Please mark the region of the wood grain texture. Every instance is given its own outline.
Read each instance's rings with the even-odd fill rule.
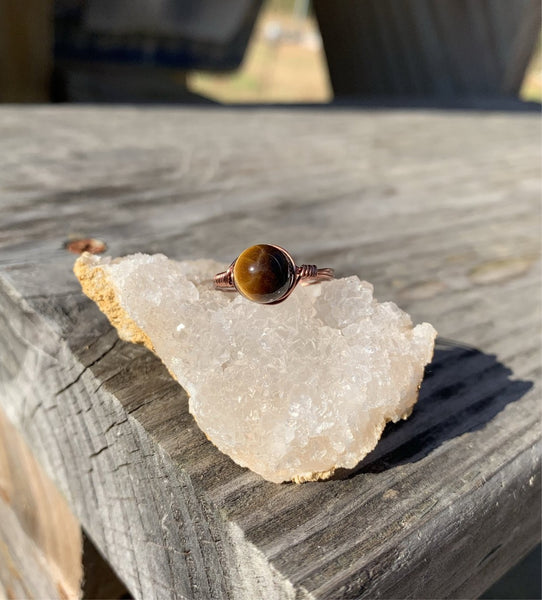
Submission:
[[[540,33],[540,3],[535,0],[425,0],[343,0],[339,2],[315,0],[314,6],[324,44],[332,85],[336,96],[415,96],[447,98],[460,97],[517,95]]]
[[[23,434],[95,543],[136,598],[474,598],[540,540],[540,440],[538,403],[540,392],[540,238],[538,116],[525,114],[375,111],[61,108],[0,110],[0,212],[0,405]],[[178,259],[209,257],[228,263],[244,248],[263,241],[287,247],[298,262],[335,266],[338,277],[354,273],[374,283],[376,297],[395,301],[418,321],[433,322],[441,337],[415,410],[410,420],[388,428],[378,447],[348,480],[299,485],[275,485],[234,464],[208,442],[187,411],[186,395],[156,358],[144,349],[120,342],[102,314],[81,293],[71,271],[74,259],[62,246],[71,234],[104,239],[112,256],[136,252],[161,252]]]

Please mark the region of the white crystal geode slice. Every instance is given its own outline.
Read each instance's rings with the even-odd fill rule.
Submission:
[[[387,422],[408,417],[416,401],[425,365],[431,360],[436,332],[428,322],[413,327],[410,317],[391,302],[379,303],[373,299],[373,286],[355,276],[297,288],[285,302],[271,306],[252,303],[239,294],[214,290],[213,276],[227,266],[211,260],[176,262],[163,255],[136,254],[112,260],[84,253],[76,262],[75,271],[86,294],[100,306],[124,340],[144,344],[156,353],[189,395],[189,408],[201,429],[222,452],[273,482],[326,479],[339,469],[352,469],[376,444]]]

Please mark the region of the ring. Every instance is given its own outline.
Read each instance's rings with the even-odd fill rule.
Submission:
[[[305,265],[297,266],[289,253],[280,246],[268,244],[257,244],[246,249],[233,261],[226,271],[218,273],[214,276],[215,288],[224,291],[236,291],[251,301],[264,304],[276,304],[286,299],[298,283],[305,285],[334,279],[334,269],[326,268],[318,268],[314,265]]]

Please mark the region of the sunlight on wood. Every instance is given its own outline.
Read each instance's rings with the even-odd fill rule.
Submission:
[[[520,98],[525,101],[542,102],[542,38],[539,38],[538,43],[525,76],[520,92]]]
[[[317,24],[313,18],[299,19],[293,15],[264,8],[256,26],[246,54],[244,62],[240,69],[232,73],[220,74],[197,71],[188,76],[188,85],[191,91],[221,102],[241,103],[246,102],[309,102],[324,103],[332,100],[332,91],[328,76],[326,61]]]

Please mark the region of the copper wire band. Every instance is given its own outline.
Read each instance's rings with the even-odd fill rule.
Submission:
[[[233,282],[233,265],[230,265],[227,270],[219,273],[214,276],[214,280],[215,288],[225,290],[234,290],[236,289]]]
[[[295,267],[295,280],[292,288],[299,283],[302,285],[307,285],[323,281],[333,280],[334,276],[334,270],[330,268],[319,268],[315,265],[303,265]],[[214,276],[214,282],[215,288],[227,291],[236,291],[233,279],[233,269],[234,263],[232,263],[227,270],[219,273]]]
[[[302,265],[296,268],[296,277],[297,281],[304,285],[330,280],[334,278],[334,270],[330,268],[319,268],[315,265]]]

